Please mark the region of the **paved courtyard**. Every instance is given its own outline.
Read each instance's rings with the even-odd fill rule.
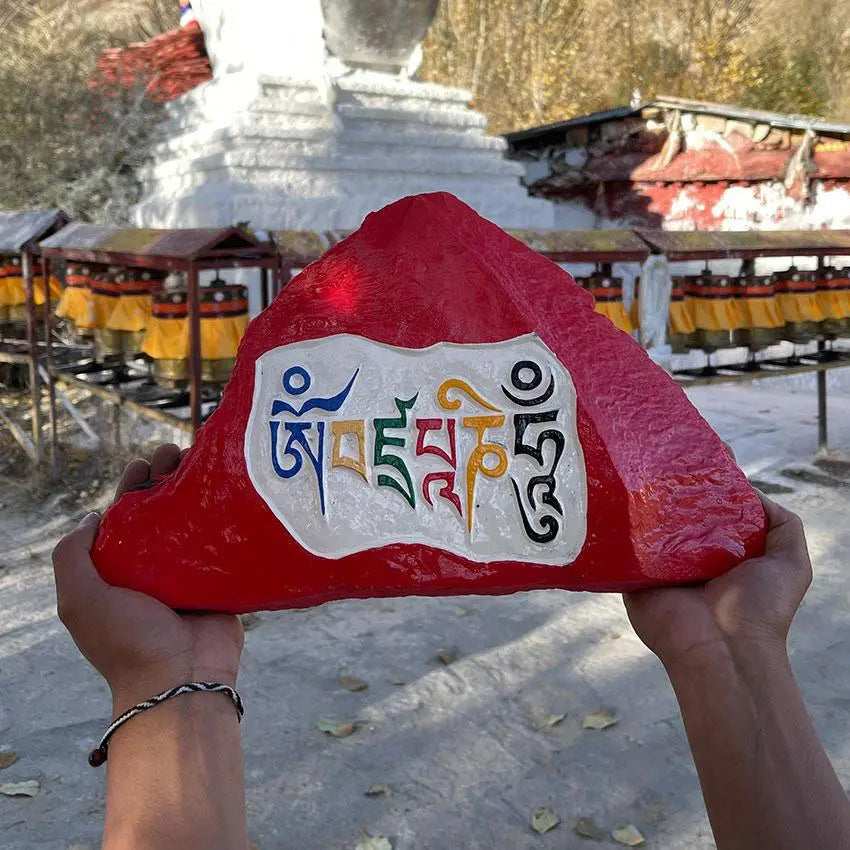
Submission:
[[[713,844],[676,704],[662,669],[631,632],[619,597],[551,591],[492,598],[407,599],[342,602],[307,611],[259,614],[248,632],[240,685],[248,709],[243,723],[250,835],[261,850],[333,850],[353,847],[366,835],[387,837],[395,850],[469,850],[614,847],[611,831],[632,824],[652,849],[708,850]],[[86,755],[106,726],[109,704],[106,688],[78,654],[56,618],[49,555],[56,540],[89,507],[102,507],[107,488],[72,506],[59,493],[33,509],[15,497],[15,486],[0,484],[0,749],[15,752],[19,760],[0,772],[0,784],[35,779],[41,788],[34,798],[0,796],[0,846],[8,850],[83,850],[97,847],[103,812],[103,773],[87,767]],[[736,451],[745,471],[805,518],[816,577],[791,637],[791,657],[818,729],[845,784],[850,788],[850,739],[846,733],[850,693],[850,539],[850,392],[837,389],[830,398],[832,457],[816,461],[816,404],[813,390],[765,384],[694,390],[691,399]],[[359,722],[353,735],[338,740],[316,729],[317,718]],[[529,824],[536,807],[550,806],[562,823],[543,836]],[[605,707],[619,720],[605,730],[583,730],[583,718]],[[601,835],[601,845],[575,834],[572,821],[579,816],[593,820]],[[353,693],[339,686],[339,675],[357,676],[369,687]]]

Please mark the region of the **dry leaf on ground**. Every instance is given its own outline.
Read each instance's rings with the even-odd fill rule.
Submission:
[[[356,729],[356,723],[349,721],[336,721],[328,719],[320,718],[316,720],[316,726],[318,730],[337,738],[344,738],[350,736]]]
[[[13,751],[0,751],[0,769],[4,769],[9,767],[15,763],[18,759],[18,754]]]
[[[557,713],[553,714],[543,714],[538,716],[535,721],[535,728],[540,730],[553,727],[561,723],[566,717],[566,713]]]
[[[363,836],[355,846],[355,850],[392,850],[392,845],[390,841],[384,837],[380,836]]]
[[[458,649],[453,648],[440,650],[434,658],[446,666],[450,665],[456,661],[459,655]]]
[[[610,709],[600,709],[599,711],[589,714],[584,717],[583,724],[583,729],[600,730],[604,730],[617,724],[619,719],[614,711]]]
[[[636,827],[630,824],[620,829],[617,829],[612,832],[612,836],[616,842],[629,847],[636,847],[645,844],[645,839]]]
[[[591,818],[579,817],[574,821],[573,828],[575,833],[581,837],[597,841],[601,840],[602,836],[602,831]]]
[[[7,796],[13,796],[34,797],[40,791],[40,783],[35,780],[24,780],[26,781],[0,784],[0,794]]]
[[[385,796],[390,794],[391,790],[388,784],[384,783],[379,783],[371,786],[364,792],[367,797],[372,797]]]
[[[356,692],[364,690],[368,687],[368,683],[354,676],[340,675],[338,680],[341,687],[351,692]]]
[[[531,825],[535,832],[539,834],[544,834],[555,828],[560,822],[560,820],[550,807],[540,807],[534,810],[531,820]]]

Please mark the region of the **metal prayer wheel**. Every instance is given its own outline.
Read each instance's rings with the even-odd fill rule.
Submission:
[[[686,353],[688,349],[688,333],[676,330],[676,311],[685,309],[685,276],[675,276],[671,278],[672,284],[670,302],[667,339],[673,353],[678,354]]]
[[[806,344],[818,338],[820,331],[820,321],[800,315],[806,305],[794,306],[787,303],[792,299],[804,300],[807,296],[814,298],[817,292],[816,273],[808,271],[800,271],[793,266],[785,272],[777,273],[775,280],[776,293],[782,300],[782,311],[786,319],[782,338],[794,344]]]
[[[87,266],[70,263],[66,266],[65,281],[67,290],[82,290],[90,293],[92,281],[91,269]],[[94,335],[94,315],[87,316],[82,320],[67,317],[65,319],[76,337],[81,340],[90,340]],[[88,305],[87,313],[92,308]]]
[[[213,321],[223,325],[226,320],[243,319],[247,325],[248,307],[247,287],[240,285],[230,285],[216,279],[212,285],[201,290],[200,307],[202,330],[202,337]],[[236,347],[241,339],[241,332],[235,346],[225,343],[225,351],[219,350],[212,353],[219,354],[226,353],[227,356],[206,357],[202,358],[202,380],[211,383],[222,384],[227,382],[235,364]]]
[[[174,353],[179,349],[180,357],[162,357],[152,354],[154,376],[157,383],[168,388],[182,388],[188,384],[190,375],[188,321],[188,296],[185,290],[156,292],[153,297],[152,310],[153,319],[158,322],[179,322],[181,330],[169,335],[175,344]],[[223,283],[219,285],[201,288],[199,299],[202,340],[215,329],[209,326],[217,320],[248,317],[247,289],[240,285],[228,285]],[[206,383],[224,384],[229,378],[235,363],[235,350],[231,350],[233,356],[217,357],[201,357],[201,380]],[[185,337],[181,332],[185,327]],[[202,344],[202,353],[206,346]]]
[[[0,258],[0,326],[8,323],[9,319],[8,289],[7,278],[13,277],[13,267],[11,258]]]
[[[117,300],[120,296],[121,288],[119,277],[123,271],[117,267],[109,267],[107,273],[96,275],[92,283],[92,291],[96,297],[109,300],[109,310],[97,309],[96,327],[94,332],[96,349],[101,357],[130,355],[136,352],[141,344],[143,334],[137,334],[109,328],[107,324],[112,311],[117,307]]]
[[[748,319],[748,326],[731,331],[734,346],[746,347],[751,351],[757,351],[779,343],[783,338],[783,327],[779,325],[772,327],[758,326],[753,316],[751,309],[745,309],[744,314]],[[776,290],[773,275],[742,275],[732,280],[733,289],[736,298],[745,303],[751,300],[768,302],[776,298]]]
[[[841,271],[831,268],[827,268],[817,275],[816,288],[825,318],[820,324],[820,333],[828,339],[833,340],[838,337],[850,335],[850,280],[845,271]]]
[[[21,258],[16,256],[8,259],[6,267],[7,289],[6,321],[10,324],[17,325],[25,325],[27,321],[27,307],[25,297],[26,285],[23,279],[23,271]],[[35,269],[33,275],[35,280]]]
[[[734,302],[734,295],[728,275],[715,275],[707,270],[699,275],[685,277],[685,297],[690,309],[696,327],[694,332],[686,335],[685,343],[688,348],[700,349],[709,354],[721,349],[733,347],[732,338],[733,323],[722,316],[717,308],[720,304]]]

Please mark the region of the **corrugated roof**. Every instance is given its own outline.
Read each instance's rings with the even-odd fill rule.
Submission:
[[[771,256],[791,257],[799,255],[819,256],[850,255],[850,230],[751,231],[682,231],[638,230],[638,234],[656,251],[664,254],[671,260],[710,259],[728,257],[749,258]]]
[[[0,253],[10,253],[19,251],[31,244],[35,244],[46,234],[57,227],[61,226],[68,221],[68,216],[60,209],[40,209],[31,211],[11,212],[0,212]]]
[[[161,258],[186,261],[196,260],[209,255],[217,256],[228,253],[239,254],[248,252],[263,256],[273,253],[272,246],[262,243],[238,228],[166,229],[127,228],[79,223],[74,223],[42,242],[41,247],[44,251],[59,252],[67,254],[105,255],[110,254],[143,258]]]
[[[557,262],[583,262],[643,261],[650,255],[647,246],[632,230],[618,229],[599,229],[582,231],[536,230],[508,230],[509,233],[533,250]]]
[[[829,135],[850,135],[850,124],[825,120],[819,116],[780,113],[756,110],[735,106],[661,95],[636,107],[619,107],[540,126],[505,134],[506,141],[512,145],[566,133],[570,129],[581,126],[594,125],[638,115],[648,108],[679,109],[685,112],[711,115],[764,124],[781,129],[805,130],[811,128],[814,132]]]

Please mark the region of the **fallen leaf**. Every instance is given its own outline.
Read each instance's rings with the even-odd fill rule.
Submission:
[[[391,791],[389,785],[385,783],[379,783],[373,785],[363,793],[368,797],[390,796]]]
[[[392,850],[392,845],[390,841],[384,837],[380,836],[363,836],[355,846],[355,850]]]
[[[617,724],[619,720],[614,711],[610,709],[601,709],[594,713],[586,715],[583,721],[583,729],[604,730]]]
[[[0,751],[0,769],[4,769],[9,767],[15,763],[18,759],[17,753],[13,751]]]
[[[319,718],[316,722],[316,726],[318,730],[337,738],[344,738],[353,734],[356,729],[356,723],[348,721],[341,722],[327,719]]]
[[[450,665],[456,661],[459,655],[458,650],[454,648],[449,649],[444,649],[439,651],[434,658],[446,666]]]
[[[40,783],[35,780],[27,780],[15,783],[0,784],[0,794],[13,797],[18,796],[33,797],[40,791]]]
[[[597,841],[601,840],[602,836],[602,832],[592,819],[583,817],[579,817],[574,821],[573,828],[575,833],[581,837]]]
[[[535,728],[539,730],[553,727],[561,723],[566,717],[566,713],[557,713],[553,714],[543,714],[538,717],[535,722]]]
[[[341,687],[351,692],[356,692],[364,690],[368,687],[368,683],[362,680],[357,677],[345,675],[341,675],[338,680]]]
[[[626,846],[633,847],[641,846],[645,843],[645,839],[636,827],[630,824],[622,828],[612,831],[612,836],[616,842]]]
[[[544,834],[555,828],[560,822],[560,820],[550,807],[540,807],[534,810],[531,820],[531,825],[535,832],[539,834]]]

